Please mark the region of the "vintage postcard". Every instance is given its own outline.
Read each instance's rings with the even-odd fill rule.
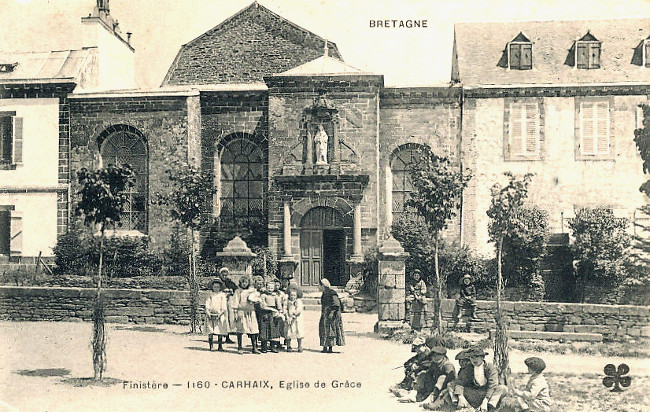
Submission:
[[[605,1],[405,0],[302,2],[295,0],[0,0],[0,411],[481,411],[519,412],[648,411],[650,399],[650,0]]]

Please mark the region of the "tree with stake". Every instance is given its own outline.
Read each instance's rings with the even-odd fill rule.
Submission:
[[[110,165],[105,168],[93,171],[83,168],[77,172],[78,182],[81,186],[79,193],[80,199],[76,209],[77,214],[83,216],[85,224],[93,231],[99,225],[100,240],[97,288],[92,317],[93,321],[93,335],[92,339],[93,355],[94,379],[101,381],[106,367],[106,340],[104,304],[102,293],[102,270],[105,233],[106,228],[111,226],[120,221],[120,216],[128,199],[128,190],[134,186],[135,176],[130,166],[125,164],[121,167]]]
[[[449,222],[457,213],[463,192],[471,178],[471,171],[452,166],[448,158],[438,156],[427,146],[423,146],[420,150],[420,161],[413,164],[410,173],[411,179],[414,189],[406,203],[410,207],[414,208],[424,220],[430,231],[434,242],[434,263],[436,290],[436,297],[434,301],[435,309],[435,321],[439,335],[443,334],[442,316],[440,308],[443,285],[446,281],[439,269],[439,250],[441,233],[447,226]]]
[[[180,166],[173,170],[167,170],[168,177],[174,188],[170,194],[161,196],[159,202],[168,206],[173,219],[190,230],[191,243],[190,264],[188,278],[190,293],[190,332],[195,334],[198,330],[198,284],[196,278],[196,241],[195,237],[202,224],[201,216],[206,209],[206,200],[217,191],[213,185],[213,174],[206,172],[200,171],[192,166]]]
[[[499,183],[494,184],[491,189],[492,201],[487,213],[490,219],[488,230],[491,242],[495,243],[497,255],[497,267],[496,326],[494,349],[494,362],[499,372],[500,383],[507,385],[510,375],[508,352],[508,337],[506,324],[501,309],[501,301],[504,285],[502,271],[502,257],[504,238],[515,229],[517,212],[523,207],[524,201],[528,194],[528,187],[534,175],[529,173],[520,178],[507,171],[504,175],[509,178],[509,183],[502,187]]]

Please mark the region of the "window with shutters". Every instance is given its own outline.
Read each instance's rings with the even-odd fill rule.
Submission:
[[[22,164],[23,152],[23,119],[16,116],[16,112],[0,112],[0,169],[13,169],[18,165]]]
[[[111,131],[100,143],[100,152],[103,166],[113,165],[120,166],[124,164],[130,165],[135,175],[135,185],[129,190],[128,199],[115,229],[119,231],[138,231],[146,235],[148,228],[148,218],[147,214],[148,200],[148,150],[146,142],[140,132],[129,126],[112,126]]]
[[[582,159],[588,159],[592,158],[601,159],[608,159],[613,157],[612,129],[610,108],[613,106],[609,99],[591,100],[585,99],[577,102],[577,128],[576,132],[578,145],[577,150],[577,158]]]
[[[262,149],[250,139],[241,137],[230,140],[223,148],[220,155],[219,217],[222,223],[229,225],[241,222],[251,223],[260,219],[264,216],[264,159]]]
[[[513,39],[508,45],[508,68],[515,70],[528,70],[532,69],[532,43],[521,31],[518,36]]]
[[[543,142],[543,102],[539,99],[506,99],[505,103],[504,120],[504,158],[507,160],[540,160],[544,151]]]
[[[575,43],[575,54],[576,67],[579,69],[596,69],[600,68],[601,48],[602,43],[589,32]]]
[[[402,215],[410,213],[414,213],[414,211],[408,208],[406,204],[410,193],[414,190],[410,175],[410,171],[414,165],[418,163],[421,159],[421,146],[417,144],[411,143],[400,147],[393,153],[390,164],[390,168],[392,175],[392,187],[391,194],[392,212],[395,219]]]

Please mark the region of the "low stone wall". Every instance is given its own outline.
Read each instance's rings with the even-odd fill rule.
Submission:
[[[90,321],[93,299],[97,290],[88,288],[15,287],[1,286],[0,291],[0,319],[4,320],[25,321]],[[106,318],[108,322],[126,323],[175,324],[189,324],[190,315],[189,306],[189,293],[185,291],[163,290],[105,289],[103,293],[106,299]],[[200,308],[207,297],[207,291],[201,291],[199,296]]]
[[[643,337],[650,337],[650,307],[646,306],[585,304],[538,302],[508,302],[502,302],[502,308],[509,325],[509,330],[591,333],[601,333],[605,340],[622,340]],[[496,301],[484,301],[478,300],[475,314],[479,321],[471,322],[472,327],[478,330],[486,331],[495,327],[494,315],[496,306]],[[448,326],[454,325],[453,313],[455,305],[455,301],[451,299],[444,299],[442,303],[443,322]],[[431,327],[433,320],[433,301],[428,299],[421,319],[425,327]],[[463,323],[468,318],[464,316]]]

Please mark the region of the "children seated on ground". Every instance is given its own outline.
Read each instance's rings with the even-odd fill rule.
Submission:
[[[425,300],[427,289],[426,284],[422,278],[420,270],[416,269],[412,275],[412,284],[409,284],[407,288],[407,300],[410,304],[410,324],[413,329],[419,331],[422,327],[422,321],[424,316]]]
[[[455,388],[457,380],[452,381],[454,382],[449,382],[446,389],[441,392],[437,399],[430,398],[429,402],[422,403],[423,408],[427,410],[435,410],[433,411],[454,409],[458,403],[458,396],[456,393]],[[457,376],[464,372],[464,370],[471,367],[471,363],[469,359],[469,350],[461,350],[454,358],[459,362],[460,368]]]
[[[464,275],[461,281],[459,296],[456,301],[455,311],[456,317],[456,323],[460,322],[463,312],[463,308],[469,308],[469,315],[471,320],[476,320],[475,316],[476,302],[475,304],[476,296],[476,289],[470,275]]]
[[[427,359],[430,353],[429,347],[425,343],[425,339],[418,337],[414,339],[412,346],[412,352],[415,352],[415,355],[408,359],[404,364],[404,377],[402,381],[397,384],[390,387],[389,389],[395,396],[400,397],[407,395],[410,391],[414,389],[414,385],[417,374],[425,370],[427,364],[428,367]]]
[[[257,318],[255,312],[255,303],[259,301],[260,295],[253,286],[248,276],[243,276],[239,281],[239,287],[230,300],[234,306],[230,309],[234,312],[234,325],[231,325],[231,330],[234,330],[237,336],[238,353],[243,353],[242,344],[242,335],[247,334],[251,342],[251,353],[257,354],[260,353],[257,348],[257,340],[259,332]]]
[[[458,397],[457,409],[471,407],[475,408],[480,412],[484,412],[496,409],[503,395],[507,393],[507,386],[499,384],[498,377],[498,371],[494,365],[485,361],[486,352],[478,348],[472,348],[467,352],[472,366],[465,368],[459,373],[458,378],[454,386],[454,392]]]
[[[218,335],[218,351],[223,351],[223,338],[227,337],[229,332],[228,315],[227,297],[223,290],[223,281],[218,278],[211,282],[209,286],[212,292],[207,299],[205,305],[206,314],[205,323],[206,331],[208,334],[209,349],[213,350],[213,338],[215,334]]]
[[[543,372],[546,367],[545,363],[540,357],[531,357],[524,360],[530,375],[524,391],[513,389],[513,393],[517,396],[521,410],[528,412],[549,412],[551,409],[551,400],[549,386],[543,374]]]
[[[287,352],[292,352],[293,349],[291,345],[293,339],[297,339],[297,352],[303,352],[302,341],[304,337],[304,328],[303,311],[304,309],[302,299],[303,294],[301,289],[296,286],[290,286],[288,289],[287,316],[286,323],[286,348]]]
[[[408,395],[401,398],[399,402],[421,402],[430,397],[433,401],[437,400],[442,391],[446,389],[448,384],[456,379],[456,371],[454,366],[446,355],[447,350],[444,347],[435,345],[435,339],[429,338],[425,344],[431,349],[428,358],[431,362],[424,362],[425,369],[417,374],[415,382],[414,389]]]

